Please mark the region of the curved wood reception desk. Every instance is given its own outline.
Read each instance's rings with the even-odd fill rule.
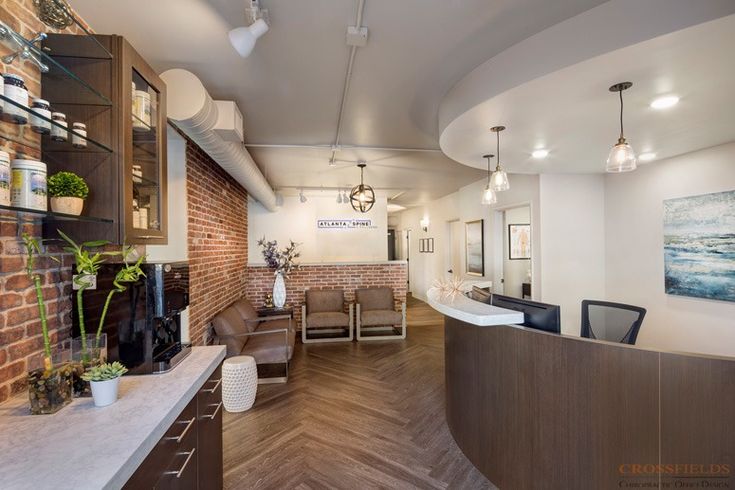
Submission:
[[[454,318],[445,304],[446,419],[451,432],[462,451],[485,476],[501,489],[713,488],[735,488],[735,359],[660,352],[622,345],[548,333],[511,325],[481,326]],[[432,306],[439,306],[430,296]]]

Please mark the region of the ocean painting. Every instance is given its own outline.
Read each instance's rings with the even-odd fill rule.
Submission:
[[[665,290],[667,294],[704,298],[735,302],[735,191],[726,191],[664,201],[664,246],[665,268]]]

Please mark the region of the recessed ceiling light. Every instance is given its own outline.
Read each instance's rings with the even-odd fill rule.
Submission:
[[[655,159],[656,157],[656,153],[652,152],[644,152],[639,155],[639,160],[644,161],[651,161]]]
[[[549,152],[548,150],[544,149],[537,149],[532,152],[532,157],[538,159],[542,159],[548,156]]]
[[[665,109],[675,106],[679,101],[679,97],[675,95],[665,95],[667,96],[662,96],[655,99],[651,102],[650,107],[656,109]]]

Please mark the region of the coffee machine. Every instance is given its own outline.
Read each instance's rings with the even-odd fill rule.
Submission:
[[[166,372],[174,367],[190,353],[190,347],[181,343],[181,312],[189,305],[189,268],[187,262],[170,262],[166,263],[145,263],[140,266],[145,274],[138,282],[122,284],[127,287],[124,292],[114,294],[110,303],[103,330],[107,335],[107,353],[109,362],[119,361],[127,367],[129,374],[145,374]],[[87,333],[96,331],[103,306],[108,293],[114,288],[113,281],[121,265],[112,263],[104,263],[98,272],[96,289],[84,291],[84,314]],[[78,314],[75,306],[73,310],[73,336],[79,335]]]

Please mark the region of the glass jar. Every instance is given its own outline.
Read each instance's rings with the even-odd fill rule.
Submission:
[[[11,202],[10,193],[10,157],[7,152],[0,150],[0,205],[10,206]]]
[[[98,366],[107,362],[107,333],[102,333],[99,338],[94,334],[87,334],[84,338],[84,342],[81,336],[71,340],[73,376],[73,389],[75,397],[86,397],[91,396],[91,391],[89,382],[85,381],[81,378],[82,374],[88,369],[92,367]]]
[[[133,131],[149,131],[151,127],[151,96],[147,91],[141,90],[136,90],[135,93],[133,105]]]
[[[74,122],[72,128],[72,143],[73,147],[78,148],[86,148],[87,146],[86,135],[87,137],[86,124],[79,122]]]
[[[31,129],[35,132],[42,134],[49,134],[51,131],[51,123],[49,120],[51,117],[50,105],[48,101],[38,98],[34,98],[31,107],[34,113],[31,113],[30,120]]]
[[[143,179],[143,173],[142,166],[139,164],[133,164],[132,166],[132,170],[133,182],[138,184],[142,183]]]
[[[18,207],[44,211],[47,211],[47,168],[45,164],[41,162],[24,158],[17,158],[12,160],[10,167],[12,176],[11,195],[11,205]]]
[[[63,142],[68,140],[68,132],[67,127],[68,127],[65,114],[58,112],[53,112],[51,116],[52,120],[57,124],[52,126],[51,131],[51,140]]]
[[[43,353],[32,356],[27,360],[28,370],[28,389],[31,415],[43,414],[53,414],[72,401],[73,369],[71,365],[71,350],[69,342],[62,342],[51,348],[51,357],[47,358]]]
[[[28,108],[28,92],[23,77],[13,74],[3,74],[4,96],[16,104],[8,103],[4,105],[3,120],[17,124],[26,124],[28,120],[24,108]]]

